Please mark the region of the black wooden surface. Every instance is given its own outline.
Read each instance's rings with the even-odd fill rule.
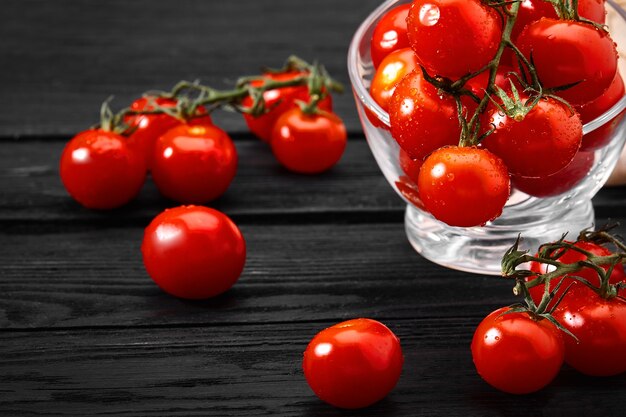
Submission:
[[[352,134],[343,161],[329,173],[313,177],[290,174],[275,163],[267,147],[245,133],[245,126],[237,116],[220,117],[221,124],[233,133],[240,156],[240,170],[230,190],[213,205],[231,216],[240,226],[248,244],[248,259],[242,278],[232,290],[210,301],[194,302],[175,299],[161,292],[144,272],[139,249],[142,232],[153,216],[174,203],[161,198],[149,180],[138,199],[126,207],[106,214],[82,209],[65,194],[56,169],[62,147],[73,133],[93,123],[100,100],[114,93],[122,104],[148,88],[166,87],[181,78],[200,78],[213,85],[268,64],[277,64],[291,52],[323,61],[337,77],[347,82],[344,59],[351,33],[377,1],[243,1],[58,1],[3,0],[0,16],[0,210],[0,415],[85,415],[388,416],[537,416],[620,415],[625,407],[626,376],[588,379],[565,367],[554,383],[537,394],[519,397],[499,393],[480,380],[472,365],[469,345],[475,326],[491,310],[511,302],[510,283],[493,277],[472,275],[439,267],[418,256],[407,243],[403,228],[403,204],[383,179],[363,139],[349,93],[335,101]],[[301,355],[313,334],[334,323],[359,316],[382,320],[400,336],[405,356],[403,373],[397,388],[381,403],[359,412],[341,412],[319,401],[309,390],[300,370]],[[594,200],[598,223],[611,219],[626,221],[626,188],[603,189]]]

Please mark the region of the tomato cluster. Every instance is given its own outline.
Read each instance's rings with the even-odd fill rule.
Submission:
[[[471,0],[414,0],[411,4],[395,7],[381,18],[371,40],[371,57],[376,70],[370,86],[371,97],[389,116],[391,134],[401,149],[402,158],[410,157],[420,168],[417,175],[409,173],[397,182],[403,195],[411,188],[411,199],[438,219],[452,226],[479,226],[500,216],[509,196],[511,184],[531,196],[542,197],[558,195],[574,187],[586,176],[594,162],[591,151],[607,145],[619,117],[583,138],[582,126],[608,110],[624,96],[624,84],[618,72],[615,44],[602,26],[606,14],[603,0],[554,3],[538,0],[511,2]],[[383,127],[369,111],[367,116],[375,126]]]
[[[622,288],[626,287],[626,277],[623,264],[626,260],[626,245],[604,232],[583,232],[576,242],[562,240],[545,245],[532,257],[513,248],[504,258],[503,263],[512,266],[504,274],[517,279],[516,290],[525,296],[526,306],[501,308],[488,315],[476,329],[471,347],[474,363],[480,376],[497,389],[513,394],[524,394],[536,391],[549,384],[559,371],[564,362],[584,374],[594,376],[610,376],[626,372],[626,358],[623,354],[626,350],[626,302]],[[595,241],[597,237],[616,244],[615,252]],[[516,268],[532,259],[528,270]]]

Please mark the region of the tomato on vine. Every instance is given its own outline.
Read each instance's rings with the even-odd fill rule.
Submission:
[[[403,356],[399,340],[391,330],[381,323],[370,319],[360,318],[339,323],[320,332],[309,343],[304,353],[303,364],[304,375],[310,387],[320,399],[336,407],[350,409],[367,407],[383,399],[397,384],[402,370]]]
[[[407,75],[397,84],[389,104],[390,129],[393,137],[404,151],[413,159],[424,159],[427,155],[443,146],[458,144],[461,131],[459,121],[456,101],[452,95],[442,94],[424,78],[420,70],[416,70]]]
[[[577,370],[587,375],[598,376],[607,376],[616,375],[626,372],[626,314],[626,300],[616,297],[604,298],[583,284],[577,282],[569,290],[567,294],[554,312],[554,317],[577,338],[565,337],[565,362]]]
[[[480,143],[489,150],[503,159],[511,174],[526,177],[544,177],[554,174],[569,165],[579,149],[582,139],[582,124],[579,116],[564,104],[552,98],[543,98],[538,101],[536,105],[529,107],[523,104],[507,114],[503,113],[502,109],[495,105],[490,106],[483,115],[483,125],[485,129],[492,128],[493,132]],[[522,96],[522,100],[529,99]]]
[[[306,103],[311,100],[308,89],[306,85],[299,85],[268,90],[263,93],[266,112],[259,115],[254,115],[246,113],[243,114],[245,121],[251,132],[261,139],[266,142],[270,141],[275,124],[281,115],[297,106],[297,101],[301,101]],[[289,81],[307,74],[307,72],[299,71],[287,71],[279,73],[268,73],[262,74],[266,79],[276,81]],[[318,104],[319,108],[332,113],[332,98],[328,93]],[[253,108],[254,99],[248,95],[240,102],[243,108]],[[262,79],[257,79],[250,82],[251,87],[262,87],[266,82]]]
[[[241,232],[232,220],[224,214],[214,209],[198,206],[182,206],[166,210],[153,219],[145,231],[141,249],[146,270],[155,283],[166,292],[174,296],[187,299],[204,299],[218,295],[230,289],[238,279],[244,267],[246,255],[246,245]]]
[[[343,154],[347,143],[347,134],[345,126],[340,118],[333,113],[319,111],[309,114],[299,107],[295,107],[281,115],[275,124],[270,144],[274,155],[281,164],[291,171],[307,174],[311,174],[323,172],[329,169],[337,163]]]
[[[484,4],[479,0],[413,0],[407,19],[408,33],[409,42],[419,60],[432,75],[438,75],[450,78],[457,78],[467,74],[475,72],[486,66],[496,53],[499,46],[502,33],[502,22],[496,10]]]
[[[472,356],[477,372],[488,383],[499,390],[513,394],[528,394],[539,390],[549,384],[559,372],[564,360],[564,342],[559,329],[546,319],[535,317],[529,312],[511,312],[508,306],[490,313],[479,325],[474,334],[471,345]]]
[[[588,23],[547,18],[528,24],[518,37],[516,44],[527,60],[533,63],[538,77],[545,89],[572,86],[556,93],[570,103],[576,105],[582,105],[597,98],[607,90],[614,78],[617,70],[617,54],[615,44],[607,32],[599,29]]]
[[[212,124],[196,124],[181,124],[169,130],[158,139],[154,147],[152,174],[153,179],[160,192],[166,197],[182,203],[206,203],[219,197],[225,192],[236,174],[238,157],[235,146],[226,132]]]
[[[149,112],[157,110],[157,107],[174,109],[177,105],[178,101],[174,98],[157,96],[149,96],[140,98],[132,102],[129,108],[132,113],[128,114],[124,119],[125,123],[129,126],[131,132],[128,141],[130,147],[136,149],[139,154],[144,156],[146,160],[146,165],[149,170],[152,166],[152,160],[154,153],[154,147],[158,138],[170,129],[182,123],[180,120],[166,113],[149,113]],[[204,108],[198,108],[198,114],[206,114],[198,119],[194,119],[194,123],[212,124],[211,119]],[[144,111],[148,113],[140,114]]]
[[[431,213],[435,218],[452,226],[461,226],[466,227],[482,225],[500,215],[510,193],[510,182],[507,168],[502,160],[487,150],[474,147],[467,147],[447,146],[437,150],[427,157],[420,170],[417,184],[421,198],[427,211]]]
[[[374,68],[378,68],[380,64],[386,56],[395,51],[404,48],[409,47],[409,43],[407,33],[407,17],[409,12],[410,4],[405,4],[396,7],[387,12],[380,20],[374,29],[370,45],[370,49],[372,61]]]
[[[578,249],[600,257],[609,256],[613,253],[603,246],[592,242],[584,241],[578,241],[574,242],[568,242]],[[575,249],[561,249],[557,258],[558,261],[563,264],[573,264],[577,262],[586,260],[587,256],[583,253]],[[600,281],[597,272],[592,268],[588,266],[570,274],[585,279],[593,285],[600,286]],[[609,280],[609,284],[616,284],[626,280],[626,276],[623,265],[617,264],[612,271]],[[533,261],[529,267],[530,270],[539,274],[544,274],[554,269],[549,264]],[[544,285],[540,284],[529,289],[530,294],[535,303],[539,303],[544,293]],[[566,280],[564,282],[555,294],[555,299],[558,299],[565,291],[568,285],[574,281],[573,279],[562,275],[552,282],[557,283],[562,279]],[[600,265],[606,272],[611,268],[609,264]],[[529,282],[537,278],[536,276],[528,278]]]

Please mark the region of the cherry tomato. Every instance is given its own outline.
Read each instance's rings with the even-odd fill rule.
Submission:
[[[318,333],[311,341],[304,352],[303,367],[305,377],[310,387],[320,399],[336,407],[350,409],[363,408],[375,403],[384,398],[395,386],[400,376],[403,363],[403,356],[399,340],[392,331],[378,321],[362,318],[347,321],[337,324]]]
[[[580,146],[582,139],[582,124],[579,116],[564,104],[552,98],[540,100],[522,120],[518,121],[505,115],[494,105],[484,114],[482,126],[486,128],[490,126],[496,129],[482,141],[482,145],[504,160],[511,174],[528,177],[544,177],[555,173],[563,169],[572,161]]]
[[[501,159],[486,150],[473,147],[444,147],[434,152],[426,158],[419,172],[418,185],[420,196],[427,210],[437,219],[453,226],[462,226],[466,227],[482,225],[500,215],[510,193],[510,182],[506,166]]]
[[[573,104],[581,105],[597,98],[607,90],[615,76],[617,68],[617,54],[615,45],[608,33],[587,23],[545,18],[531,23],[522,31],[517,40],[517,45],[526,58],[530,60],[531,54],[538,76],[542,83],[544,88],[553,88],[575,83],[579,84],[556,94]]]
[[[495,84],[506,92],[510,94],[511,90],[511,80],[518,91],[523,91],[523,89],[517,78],[513,75],[511,73],[515,72],[514,68],[506,65],[501,65],[497,68],[496,75]],[[488,85],[490,72],[487,70],[482,72],[468,81],[465,86],[468,89],[481,99],[484,95]]]
[[[390,129],[393,137],[412,159],[423,159],[433,151],[446,145],[453,145],[458,143],[460,137],[461,129],[458,119],[456,101],[451,95],[440,95],[437,89],[425,80],[420,70],[415,70],[403,78],[396,88],[389,103]]]
[[[407,24],[406,20],[409,12],[410,4],[405,4],[396,7],[387,12],[380,20],[377,24],[372,35],[371,44],[371,55],[374,68],[378,68],[383,59],[392,52],[399,49],[408,47],[409,43],[407,35]]]
[[[584,374],[595,376],[608,376],[620,374],[626,372],[626,316],[626,302],[618,298],[604,299],[583,284],[574,284],[554,313],[554,317],[566,328],[577,337],[578,342],[572,337],[564,336],[565,346],[565,362]]]
[[[415,183],[417,183],[420,169],[424,162],[420,160],[415,160],[411,158],[404,150],[400,149],[399,156],[399,160],[400,166],[404,173]]]
[[[522,0],[516,21],[512,31],[511,38],[516,39],[520,32],[529,24],[541,19],[541,17],[558,18],[556,11],[553,5],[547,1],[543,0]],[[578,5],[579,16],[583,17],[601,24],[605,23],[606,11],[604,5],[604,0],[579,0]]]
[[[577,247],[598,256],[609,256],[613,253],[606,248],[592,242],[580,241],[573,244]],[[562,255],[557,258],[559,262],[570,264],[586,259],[585,255],[575,250],[570,249],[564,251]],[[596,271],[591,268],[586,267],[572,274],[585,279],[595,286],[600,286],[600,281]],[[616,265],[613,270],[609,279],[610,284],[615,284],[622,281],[626,281],[626,277],[623,265]],[[536,262],[531,262],[529,270],[543,274],[553,270],[552,266]],[[538,285],[529,289],[531,296],[535,303],[539,303],[544,293],[544,285]],[[570,278],[564,277],[565,280],[555,295],[555,300],[558,300],[565,291],[570,283],[575,281]],[[563,277],[559,277],[551,281],[551,289],[553,289]],[[605,265],[601,267],[608,272],[610,265]],[[528,277],[529,282],[537,277]]]
[[[309,102],[310,98],[307,85],[288,87],[269,90],[263,93],[266,108],[270,111],[259,116],[254,116],[244,113],[244,118],[251,132],[261,139],[266,142],[270,141],[274,126],[279,117],[287,111],[297,106],[296,101]],[[286,72],[284,73],[267,73],[263,76],[276,81],[288,81],[306,74],[302,72]],[[332,97],[328,95],[318,103],[318,107],[325,111],[332,112]],[[253,104],[253,100],[249,95],[242,100],[242,106],[250,108]],[[264,84],[264,80],[255,80],[250,85],[258,87]]]
[[[396,86],[404,77],[418,67],[417,59],[411,48],[403,48],[393,52],[383,59],[374,76],[370,88],[370,93],[372,97],[380,106],[383,110],[388,111],[388,103],[392,96]]]
[[[246,245],[241,232],[228,216],[214,209],[198,206],[182,206],[166,210],[153,219],[145,231],[141,248],[144,264],[149,275],[160,288],[173,296],[189,299],[203,299],[215,296],[230,289],[238,279],[244,267],[246,255]]]
[[[68,142],[62,153],[60,164],[60,175],[67,192],[80,204],[91,209],[111,209],[119,207],[127,203],[138,194],[145,180],[146,174],[146,168],[144,159],[128,146],[125,138],[114,133],[97,129],[92,129],[80,133]]]
[[[276,122],[271,142],[272,151],[279,162],[288,169],[295,172],[307,174],[319,173],[328,170],[338,162],[344,152],[347,142],[347,134],[346,129],[341,119],[333,113],[322,112],[318,114],[308,115],[302,112],[301,108],[297,107],[284,113]]]
[[[582,106],[575,107],[580,115],[582,122],[585,124],[595,119],[613,107],[625,94],[625,88],[622,78],[618,71],[615,77],[611,84],[604,94],[598,98]],[[594,150],[599,149],[607,145],[613,137],[613,132],[622,119],[624,113],[622,113],[603,125],[591,132],[584,135],[582,141],[581,150]]]
[[[152,172],[153,179],[159,190],[165,197],[184,203],[204,203],[217,198],[224,193],[232,181],[236,173],[238,159],[236,149],[226,132],[213,125],[196,125],[182,124],[169,130],[159,138],[155,145]]]
[[[519,190],[529,195],[537,197],[549,197],[559,195],[570,190],[583,180],[591,169],[595,159],[593,152],[585,152],[579,151],[574,157],[571,163],[556,173],[545,177],[536,178],[515,176],[511,176],[512,185]]]
[[[546,319],[536,320],[530,317],[528,313],[506,313],[511,308],[505,307],[497,310],[488,315],[479,325],[475,331],[471,345],[472,356],[477,372],[488,383],[499,390],[513,394],[525,394],[537,391],[549,384],[559,372],[564,360],[564,344],[560,331]]]
[[[136,149],[139,154],[145,156],[147,168],[151,170],[155,143],[160,136],[172,128],[181,124],[181,121],[165,113],[157,114],[129,115],[125,119],[125,123],[134,129],[129,137],[128,142],[129,146]],[[131,104],[130,109],[134,111],[146,111],[155,110],[154,102],[160,107],[171,108],[176,108],[177,102],[175,99],[160,97],[141,97]],[[199,108],[198,114],[206,114],[199,118],[192,119],[191,124],[212,124],[211,119],[204,108]]]
[[[502,33],[502,21],[494,9],[485,5],[479,0],[413,0],[407,19],[409,43],[415,52],[419,60],[431,74],[454,78],[477,71],[486,65],[494,56],[499,46]]]

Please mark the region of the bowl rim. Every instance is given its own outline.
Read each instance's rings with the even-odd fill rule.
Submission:
[[[356,31],[352,38],[349,48],[347,58],[347,64],[348,72],[353,90],[356,97],[361,103],[383,123],[388,127],[390,125],[388,113],[379,106],[372,98],[369,91],[362,82],[362,78],[359,73],[357,66],[359,59],[359,51],[361,42],[365,34],[382,16],[386,12],[393,6],[401,3],[403,4],[411,2],[408,0],[386,0],[369,14]],[[587,134],[597,129],[610,121],[623,111],[626,107],[626,93],[616,104],[595,119],[583,125],[583,134]],[[621,18],[626,26],[626,11],[618,4],[613,0],[605,0],[610,6]]]

